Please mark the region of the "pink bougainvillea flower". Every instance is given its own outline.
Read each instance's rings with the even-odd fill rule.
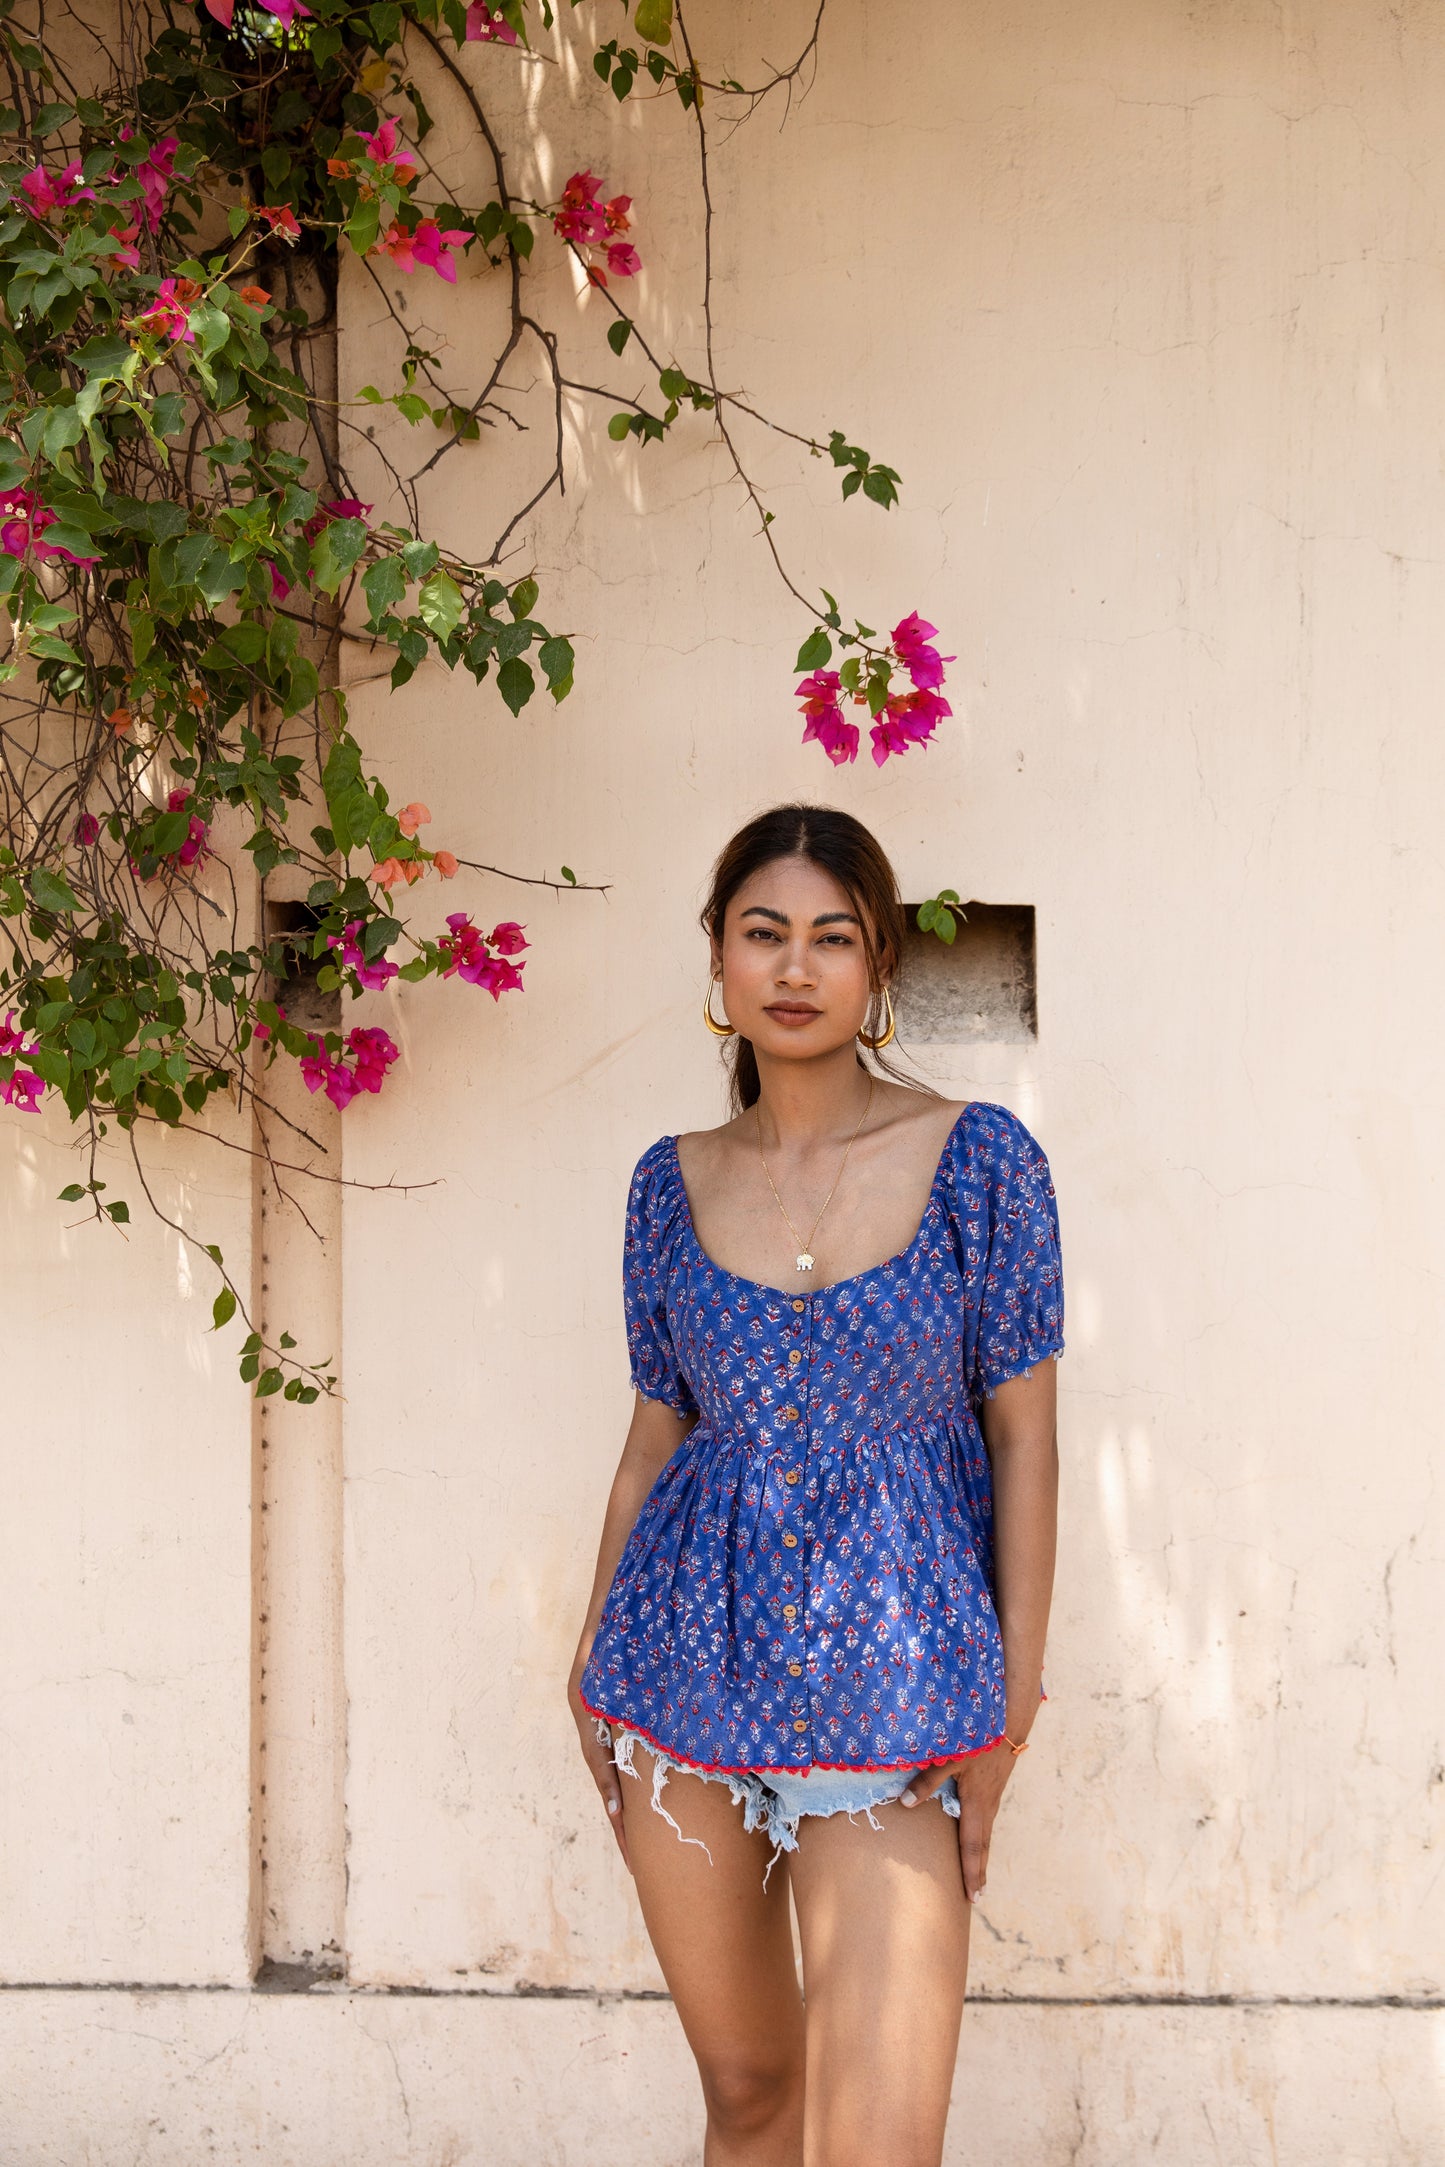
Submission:
[[[139,223],[124,226],[114,226],[108,229],[109,235],[119,244],[112,254],[111,262],[131,270],[139,270],[140,260],[138,249],[134,246],[139,234]]]
[[[401,833],[408,838],[413,838],[420,826],[430,824],[432,816],[426,806],[418,802],[411,802],[396,817]]]
[[[502,934],[509,944],[504,953],[494,954],[489,952],[486,938],[464,912],[448,915],[447,923],[451,931],[439,940],[439,950],[450,959],[443,977],[456,974],[492,993],[496,1000],[504,990],[522,990],[522,965],[514,965],[505,959],[506,954],[528,943],[511,937],[520,935],[520,928],[510,924],[499,926],[492,937],[494,944]]]
[[[100,821],[94,814],[88,812],[82,814],[76,822],[73,839],[79,847],[88,848],[96,842],[100,831]]]
[[[368,990],[379,990],[398,974],[398,965],[383,957],[369,961],[355,936],[363,921],[355,918],[346,925],[341,935],[327,935],[327,945],[333,949],[340,949],[342,965],[354,970],[362,987]]]
[[[580,171],[571,176],[564,187],[560,208],[553,216],[554,231],[562,238],[581,246],[603,244],[608,236],[607,215],[600,200],[601,180],[590,172]]]
[[[358,1089],[373,1093],[378,1092],[389,1068],[399,1057],[399,1050],[386,1031],[378,1027],[356,1026],[349,1032],[347,1042],[355,1061],[355,1082]]]
[[[355,1095],[358,1087],[354,1074],[342,1063],[333,1062],[325,1050],[321,1040],[313,1036],[311,1042],[312,1052],[301,1057],[299,1065],[308,1090],[313,1093],[323,1088],[331,1102],[339,1108],[344,1108]]]
[[[81,161],[78,157],[70,160],[58,175],[53,175],[42,165],[38,165],[21,180],[20,186],[30,212],[37,217],[48,217],[56,210],[82,200],[95,200],[95,190],[80,184]]]
[[[272,598],[276,602],[284,601],[291,590],[291,585],[273,561],[267,563],[266,568],[269,574]]]
[[[406,182],[415,177],[415,161],[404,149],[399,125],[394,118],[387,117],[373,134],[361,133],[360,138],[369,158],[380,166],[389,166],[398,181]]]
[[[62,545],[46,543],[45,532],[56,523],[58,514],[40,503],[35,493],[24,489],[13,489],[0,494],[0,552],[21,558],[31,551],[40,559],[56,558],[83,568],[99,563],[98,556],[77,556]]]
[[[0,1082],[0,1103],[17,1106],[23,1112],[36,1112],[45,1087],[44,1080],[34,1072],[17,1067],[8,1082]]]
[[[606,253],[609,270],[617,277],[632,277],[641,269],[637,249],[629,243],[613,242],[608,247]]]
[[[928,643],[937,637],[936,628],[921,619],[915,610],[894,628],[892,638],[893,649],[916,689],[933,690],[943,682],[943,662],[955,660],[955,656],[943,657]]]
[[[275,207],[267,206],[255,206],[252,213],[255,217],[268,225],[272,233],[293,244],[300,238],[301,228],[293,210],[288,206]]]
[[[190,326],[187,302],[197,296],[200,290],[193,281],[168,277],[160,282],[157,297],[152,307],[130,320],[134,328],[141,329],[159,337],[167,337],[174,343],[195,344],[195,335]]]
[[[234,9],[234,0],[204,0],[206,11],[225,28],[230,29],[232,24]]]
[[[181,866],[188,867],[211,855],[208,843],[209,825],[197,814],[193,813],[190,817],[187,837],[172,855]],[[169,792],[167,800],[167,812],[183,811],[191,799],[191,792],[182,786]]]
[[[912,744],[929,742],[940,720],[952,713],[949,702],[926,688],[907,694],[891,695],[871,729],[873,759],[880,767],[892,755],[902,755]]]
[[[12,1021],[16,1011],[12,1008],[7,1013],[4,1020],[0,1025],[0,1057],[17,1057],[29,1051],[24,1044],[24,1027],[16,1027]]]
[[[523,938],[523,928],[519,923],[512,921],[499,922],[488,937],[489,944],[503,955],[510,956],[531,945]]]
[[[817,741],[834,765],[855,760],[860,735],[857,726],[844,720],[840,703],[840,677],[836,671],[817,670],[798,684],[796,689],[806,719],[802,742]]]
[[[454,854],[448,850],[442,848],[433,854],[432,862],[440,878],[449,879],[456,876],[459,862]]]
[[[302,530],[307,542],[314,542],[324,527],[336,519],[363,519],[369,516],[374,508],[372,504],[349,498],[325,501],[304,525]]]
[[[630,230],[631,221],[629,215],[633,198],[619,194],[605,203],[603,210],[605,227],[608,234],[622,234]]]
[[[312,18],[312,11],[297,0],[256,0],[256,4],[275,17],[285,29],[289,29],[297,18]]]
[[[514,47],[518,42],[517,34],[500,10],[495,10],[485,4],[485,0],[471,0],[466,16],[465,41],[501,42]]]
[[[419,266],[433,269],[448,283],[456,283],[456,270],[452,250],[474,238],[470,229],[442,229],[434,219],[423,219],[413,231],[408,232],[399,222],[393,221],[386,234],[379,238],[374,251],[388,254],[402,272],[409,275]]]
[[[153,232],[158,228],[173,175],[174,160],[178,147],[178,137],[168,136],[151,147],[145,159],[137,169],[136,177],[142,190],[142,215],[147,228]]]

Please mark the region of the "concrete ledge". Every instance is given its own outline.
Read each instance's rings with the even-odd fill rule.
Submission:
[[[701,2115],[693,2069],[671,2005],[663,2000],[330,1992],[291,1994],[42,1988],[0,1992],[0,2149],[5,2167],[407,2167],[696,2167],[701,2152]],[[980,2004],[968,2008],[950,2128],[948,2167],[1215,2167],[1435,2167],[1445,2126],[1445,2011],[1401,2006]]]

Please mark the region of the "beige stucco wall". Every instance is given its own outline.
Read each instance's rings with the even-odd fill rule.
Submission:
[[[788,664],[801,632],[702,425],[663,449],[609,444],[597,406],[569,408],[569,490],[516,559],[579,648],[577,691],[511,720],[490,691],[430,670],[388,702],[353,662],[353,714],[394,797],[432,807],[428,841],[518,872],[609,883],[605,899],[475,878],[410,899],[422,924],[459,906],[527,922],[527,994],[498,1003],[454,981],[367,1001],[404,1049],[385,1092],[344,1115],[347,1175],[435,1183],[406,1197],[349,1189],[327,1258],[266,1222],[276,1269],[332,1275],[341,1321],[344,1725],[346,1812],[292,1837],[298,1888],[343,1886],[348,1993],[247,1996],[248,1963],[301,1955],[327,1900],[285,1912],[286,1846],[267,1860],[285,1930],[257,1925],[247,1867],[251,1421],[198,1301],[177,1298],[172,1238],[138,1225],[124,1268],[57,1229],[62,1136],[7,1120],[12,1408],[6,1533],[38,1595],[10,1612],[0,1967],[7,1980],[224,1987],[226,1992],[0,1996],[16,2161],[517,2162],[697,2157],[692,2082],[630,1892],[577,1756],[561,1690],[629,1401],[617,1282],[623,1185],[646,1143],[721,1114],[696,913],[710,857],[741,818],[786,795],[840,802],[877,828],[912,895],[940,887],[1038,910],[1038,1043],[930,1050],[918,1068],[949,1093],[1005,1099],[1046,1143],[1060,1193],[1070,1311],[1062,1390],[1065,1528],[1045,1712],[1003,1821],[975,1953],[949,2160],[1425,2163],[1445,2126],[1440,1699],[1432,1659],[1440,1551],[1440,929],[1445,490],[1438,447],[1445,24],[1429,4],[873,7],[831,0],[817,85],[781,130],[768,110],[716,153],[719,375],[783,422],[844,429],[904,473],[903,508],[886,519],[761,431],[746,439],[794,571],[877,624],[917,606],[944,630],[956,720],[923,755],[837,774],[797,740]],[[637,199],[643,313],[686,365],[698,363],[693,144],[670,103],[614,109],[564,67],[524,74],[541,150],[515,184],[544,198],[583,162]],[[534,434],[453,453],[427,485],[428,517],[461,548],[487,548],[546,443],[543,402],[518,399]],[[495,320],[495,293],[473,269],[455,289],[396,280],[464,386]],[[744,74],[787,51],[806,9],[697,7],[694,39]],[[580,374],[640,389],[545,241],[536,260]],[[378,300],[358,275],[343,287],[343,388],[382,378]],[[486,186],[460,100],[436,84],[442,172],[464,201]],[[79,1333],[111,1332],[128,1388],[103,1406],[73,1383]],[[177,1197],[190,1182],[247,1227],[233,1167],[175,1152]],[[506,55],[468,52],[478,81],[507,80]]]

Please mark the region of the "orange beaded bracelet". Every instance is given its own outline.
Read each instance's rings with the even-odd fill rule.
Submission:
[[[1016,1757],[1023,1752],[1029,1749],[1029,1740],[1016,1743],[1008,1737],[1007,1733],[1002,1733],[1000,1741],[1010,1746],[1012,1754]]]

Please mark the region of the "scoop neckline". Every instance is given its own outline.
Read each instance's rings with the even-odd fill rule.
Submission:
[[[957,1116],[946,1137],[937,1162],[919,1226],[905,1247],[880,1263],[823,1286],[805,1290],[817,1297],[872,1279],[899,1266],[908,1260],[925,1236],[957,1132],[977,1102],[968,1101]],[[669,1134],[666,1140],[672,1173],[678,1189],[686,1232],[696,1255],[711,1271],[737,1284],[786,1299],[800,1292],[796,1285],[791,1289],[757,1281],[721,1265],[704,1250],[696,1229],[677,1150],[677,1134]]]

